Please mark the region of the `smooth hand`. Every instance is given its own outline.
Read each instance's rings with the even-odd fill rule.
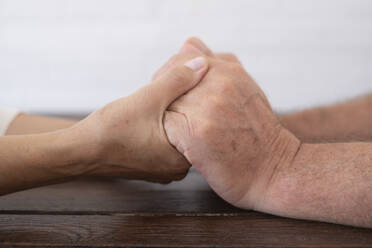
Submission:
[[[85,146],[81,148],[85,158],[91,165],[88,175],[111,176],[132,179],[140,179],[164,183],[183,178],[189,169],[189,164],[181,154],[169,144],[163,126],[163,119],[165,111],[173,101],[195,86],[207,71],[208,66],[206,60],[202,58],[196,58],[184,64],[179,64],[149,84],[130,96],[113,102],[95,112],[68,130],[70,134],[85,141]]]

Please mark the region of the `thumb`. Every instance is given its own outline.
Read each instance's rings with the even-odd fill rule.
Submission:
[[[152,104],[162,107],[162,110],[166,110],[171,103],[179,97],[181,96],[198,84],[206,73],[208,69],[208,64],[206,59],[202,57],[197,57],[191,60],[190,60],[183,65],[179,65],[172,68],[162,75],[152,83],[148,85],[148,89],[152,95]]]

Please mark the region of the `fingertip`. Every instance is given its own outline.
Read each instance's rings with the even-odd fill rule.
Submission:
[[[213,53],[203,41],[197,37],[192,37],[186,40],[185,44],[188,44],[196,48],[205,55],[213,57],[214,55]]]
[[[187,43],[185,43],[181,48],[179,52],[181,53],[185,53],[198,54],[203,55],[203,54],[199,49],[192,45]]]

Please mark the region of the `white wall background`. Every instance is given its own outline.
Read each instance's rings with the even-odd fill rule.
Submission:
[[[149,81],[153,72],[173,54],[177,52],[183,41],[190,36],[199,36],[216,51],[231,51],[237,54],[247,69],[265,90],[275,108],[283,110],[295,109],[332,102],[372,91],[372,1],[366,0],[168,0],[0,0],[0,106],[11,106],[34,112],[83,112],[92,110],[111,100],[129,94]]]

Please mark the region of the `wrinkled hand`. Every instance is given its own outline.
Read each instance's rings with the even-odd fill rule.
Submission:
[[[165,134],[163,123],[164,112],[173,101],[195,86],[207,71],[208,66],[206,60],[202,58],[197,58],[184,64],[178,64],[148,85],[131,95],[113,102],[93,113],[70,129],[75,137],[89,141],[87,147],[82,147],[81,151],[86,153],[86,158],[93,166],[87,174],[91,175],[120,177],[130,179],[141,179],[158,182],[167,183],[173,180],[179,180],[185,176],[189,168],[189,163],[179,152],[170,145]]]
[[[187,41],[180,54],[172,59],[165,67],[165,72],[186,54],[204,54],[208,59],[210,67],[208,73],[196,87],[173,103],[165,114],[164,126],[170,141],[206,179],[210,185],[222,198],[236,206],[248,209],[260,209],[260,202],[264,201],[265,192],[279,167],[284,166],[291,161],[300,145],[299,141],[294,136],[281,126],[273,112],[266,97],[258,86],[238,62],[234,56],[228,55],[228,58],[214,55],[200,40],[194,38]]]

